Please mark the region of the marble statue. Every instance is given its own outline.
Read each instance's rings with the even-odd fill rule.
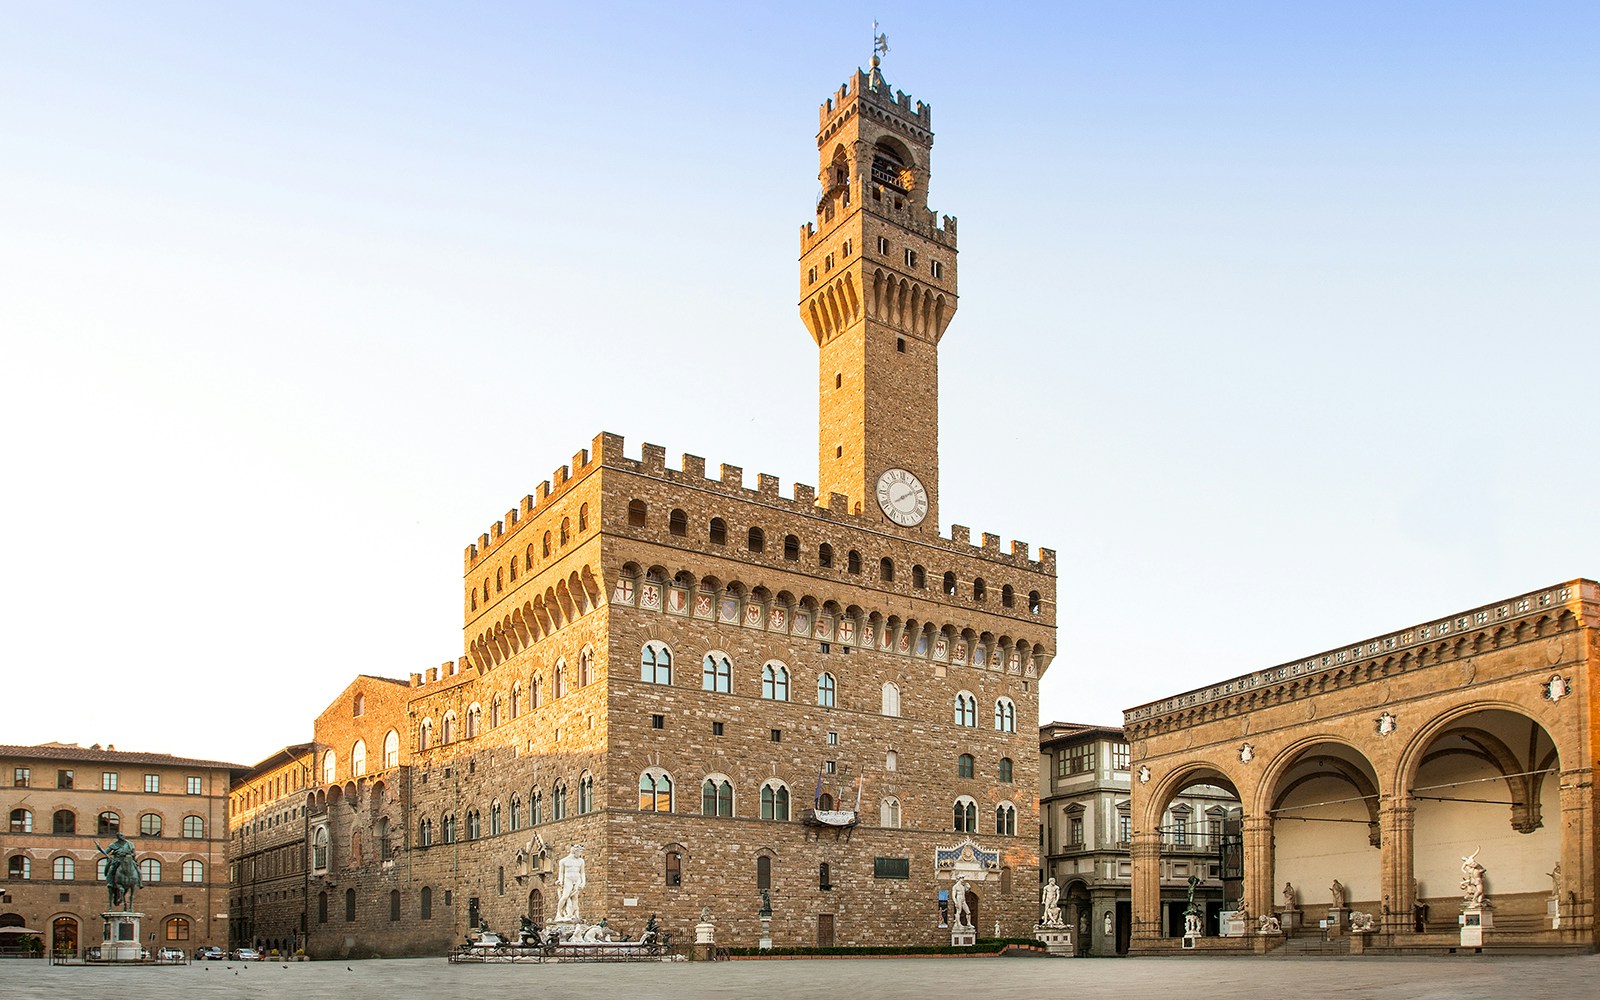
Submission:
[[[597,943],[609,942],[613,940],[613,935],[609,928],[608,921],[602,917],[599,923],[592,926],[584,933],[582,940],[586,942]]]
[[[1280,919],[1275,914],[1269,913],[1262,916],[1259,921],[1258,929],[1258,933],[1265,934],[1282,934],[1282,929]]]
[[[1330,886],[1330,892],[1332,900],[1332,908],[1336,910],[1344,909],[1346,900],[1346,891],[1345,886],[1337,879],[1334,880]]]
[[[1108,911],[1104,914],[1103,925],[1103,932],[1106,937],[1111,937],[1114,932],[1114,921],[1113,914]]]
[[[1485,893],[1485,868],[1475,861],[1480,849],[1462,858],[1460,887],[1463,894],[1463,909],[1482,909],[1488,905]]]
[[[1051,877],[1048,881],[1042,892],[1043,913],[1041,925],[1045,927],[1064,927],[1060,903],[1060,890],[1055,878]]]
[[[1283,908],[1286,910],[1293,910],[1297,909],[1297,893],[1291,882],[1286,882],[1282,891]]]
[[[1185,936],[1192,937],[1197,937],[1201,936],[1202,928],[1202,920],[1201,915],[1197,912],[1187,912],[1185,915]]]
[[[567,855],[559,862],[557,873],[557,884],[560,890],[553,919],[558,922],[565,921],[576,922],[580,920],[579,909],[579,894],[586,884],[586,865],[583,855],[584,847],[580,844],[572,844]]]
[[[965,927],[971,929],[972,925],[970,908],[967,897],[968,891],[968,885],[964,876],[958,876],[955,881],[950,893],[954,914],[953,925],[958,928]]]
[[[1375,931],[1374,914],[1360,911],[1352,911],[1350,915],[1350,929],[1354,932],[1370,932]]]
[[[1560,899],[1560,889],[1561,867],[1559,860],[1555,865],[1553,870],[1547,874],[1552,880],[1551,898]]]
[[[700,923],[712,923],[712,913],[708,905],[703,907],[700,916]]]
[[[119,831],[108,847],[102,847],[95,842],[96,849],[107,858],[105,876],[110,910],[132,910],[134,891],[142,886],[142,879],[136,862],[134,845]]]

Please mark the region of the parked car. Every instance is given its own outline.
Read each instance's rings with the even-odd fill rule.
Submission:
[[[195,951],[194,958],[201,960],[222,960],[227,957],[225,952],[221,947],[213,945],[214,946],[203,946]]]
[[[185,955],[180,949],[172,948],[163,948],[157,954],[157,961],[165,963],[182,963],[185,959]]]
[[[241,961],[258,961],[262,959],[262,953],[255,949],[250,947],[240,947],[235,950],[233,954],[233,959]]]

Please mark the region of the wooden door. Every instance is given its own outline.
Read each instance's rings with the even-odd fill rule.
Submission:
[[[834,913],[818,914],[817,927],[817,947],[834,947],[835,938],[834,921]]]

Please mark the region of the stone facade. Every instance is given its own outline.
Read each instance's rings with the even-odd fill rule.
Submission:
[[[76,958],[101,942],[101,915],[109,906],[96,843],[105,844],[119,831],[133,843],[147,882],[133,897],[136,910],[143,913],[144,947],[184,950],[227,942],[226,922],[217,918],[226,908],[227,892],[225,853],[229,785],[242,766],[219,762],[56,743],[33,746],[0,746],[0,806],[8,822],[3,850],[8,872],[0,897],[0,926],[19,925],[43,930],[45,948]]]
[[[824,391],[819,437],[823,493],[799,483],[782,496],[777,477],[723,465],[713,477],[693,454],[670,468],[663,448],[646,443],[630,457],[621,438],[602,433],[464,552],[464,657],[401,682],[362,677],[315,722],[315,787],[301,793],[308,820],[307,950],[314,955],[439,953],[480,920],[506,932],[526,913],[542,925],[555,914],[555,864],[572,843],[585,845],[588,873],[580,913],[636,936],[651,913],[683,944],[708,906],[722,946],[755,946],[763,887],[771,898],[774,945],[948,944],[943,897],[959,870],[971,881],[980,932],[1028,935],[1038,914],[1037,686],[1055,651],[1055,554],[959,527],[938,533],[937,343],[955,309],[954,219],[937,227],[925,207],[929,110],[890,90],[878,71],[858,75],[823,107],[818,141],[826,174],[841,147],[848,162],[802,236],[803,313],[817,343]],[[890,518],[874,495],[879,475],[895,468],[915,474],[924,492]],[[399,753],[377,768],[370,748],[394,731]],[[858,814],[843,828],[816,819],[830,810]],[[352,769],[355,740],[366,741],[366,774]],[[885,174],[888,158],[912,173]]]
[[[1256,672],[1128,710],[1124,725],[1132,747],[1133,951],[1156,952],[1177,947],[1160,922],[1161,823],[1171,801],[1194,783],[1215,785],[1236,792],[1244,807],[1243,894],[1253,915],[1279,914],[1287,932],[1328,920],[1333,934],[1343,932],[1351,910],[1374,914],[1376,930],[1361,946],[1366,950],[1456,946],[1462,860],[1473,855],[1486,869],[1496,919],[1485,946],[1595,948],[1594,900],[1597,889],[1593,769],[1597,708],[1591,692],[1600,619],[1600,584],[1575,580]]]

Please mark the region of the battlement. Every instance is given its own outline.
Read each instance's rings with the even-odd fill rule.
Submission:
[[[874,207],[875,214],[894,219],[902,224],[907,229],[955,251],[957,246],[957,216],[941,215],[934,210],[916,205],[908,201],[901,208],[895,209],[892,204]],[[802,257],[820,241],[831,238],[836,230],[845,222],[848,216],[839,216],[836,223],[819,228],[815,222],[806,222],[799,227],[801,253]]]
[[[517,530],[521,523],[541,513],[564,495],[578,482],[600,467],[599,453],[600,441],[605,435],[596,436],[593,449],[582,449],[574,455],[570,464],[559,467],[552,474],[552,478],[540,483],[533,494],[525,496],[517,507],[507,512],[504,518],[492,524],[486,532],[480,535],[476,543],[467,546],[464,552],[464,565],[468,571],[484,556],[496,549]]]
[[[595,461],[605,467],[630,472],[742,500],[758,502],[769,507],[807,517],[819,518],[858,530],[886,534],[876,514],[852,514],[846,496],[832,492],[820,503],[815,486],[793,482],[789,498],[782,495],[779,476],[757,473],[755,489],[746,488],[743,468],[722,463],[715,478],[706,475],[705,458],[685,453],[677,470],[666,464],[666,448],[643,442],[637,460],[624,455],[624,438],[604,432],[594,439]],[[962,555],[977,556],[987,561],[1051,575],[1056,573],[1056,554],[1053,549],[1039,548],[1037,560],[1030,557],[1030,543],[1012,540],[1009,552],[1003,550],[1000,536],[984,531],[978,544],[973,543],[970,528],[952,524],[948,538],[919,536],[910,540]]]
[[[931,106],[921,101],[915,101],[902,91],[891,89],[881,72],[875,68],[868,73],[859,69],[819,107],[819,130],[825,131],[830,123],[858,101],[865,100],[914,126],[931,132]]]
[[[409,675],[408,686],[413,689],[428,688],[436,690],[462,683],[472,676],[476,676],[478,672],[469,657],[463,656],[456,660],[444,661],[438,668],[429,668],[424,672],[418,673],[414,672]]]

